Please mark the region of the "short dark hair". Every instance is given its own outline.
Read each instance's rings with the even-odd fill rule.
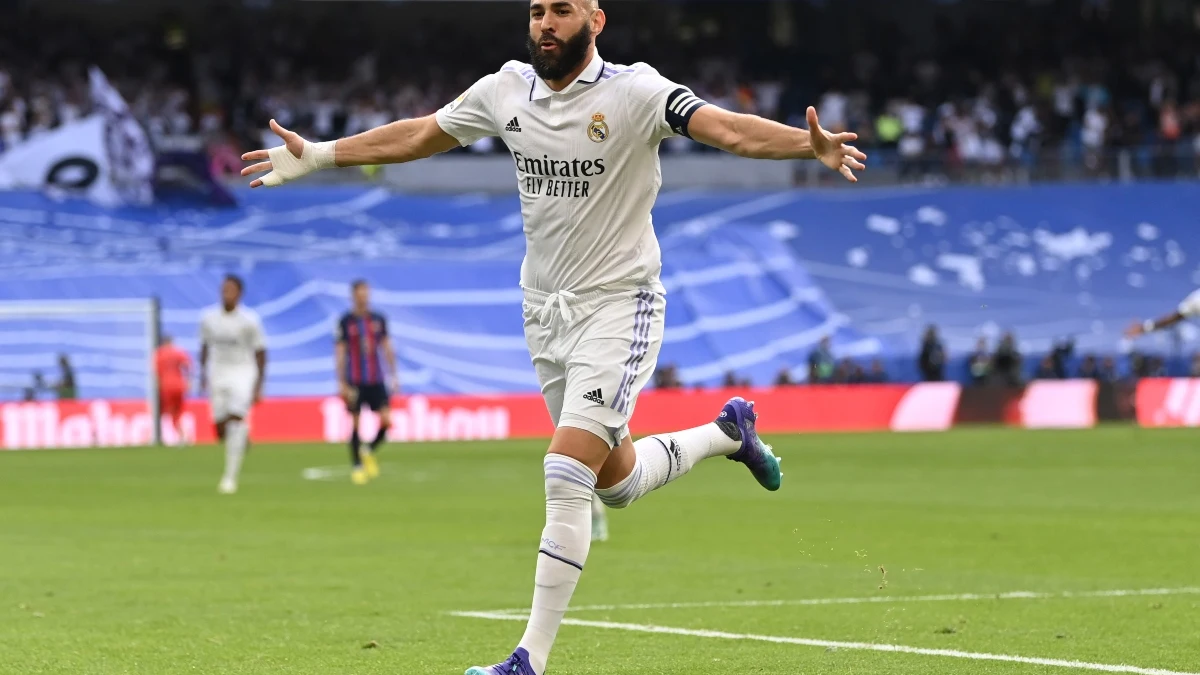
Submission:
[[[230,273],[225,275],[224,282],[230,282],[237,286],[239,292],[244,292],[244,283],[242,279],[238,276],[234,274]]]
[[[352,291],[356,291],[361,287],[367,286],[368,282],[364,279],[355,279],[355,280],[351,282],[351,287]]]

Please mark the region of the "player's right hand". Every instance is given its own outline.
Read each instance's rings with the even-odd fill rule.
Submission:
[[[339,394],[342,399],[349,404],[352,400],[354,393],[352,389],[344,382],[339,382]]]
[[[274,187],[321,169],[334,167],[334,142],[313,143],[308,141],[295,132],[285,129],[273,119],[269,121],[271,130],[283,140],[285,144],[274,148],[256,150],[242,154],[243,161],[266,160],[242,169],[241,176],[247,176],[264,171],[270,172],[251,182],[249,187],[254,188],[262,186]]]

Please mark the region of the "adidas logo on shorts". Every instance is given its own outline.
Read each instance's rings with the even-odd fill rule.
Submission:
[[[506,131],[520,133],[522,130],[519,124],[518,118],[514,117],[507,125],[505,129]]]
[[[601,389],[597,389],[583,395],[584,399],[600,405],[604,405],[603,395]]]

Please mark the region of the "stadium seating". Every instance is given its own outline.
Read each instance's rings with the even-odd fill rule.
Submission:
[[[1080,351],[1117,351],[1120,331],[1132,317],[1162,314],[1200,282],[1194,220],[1200,209],[1200,189],[1188,184],[807,191],[760,193],[677,192],[663,195],[655,212],[669,293],[667,337],[661,362],[675,363],[687,384],[716,384],[728,370],[766,385],[785,367],[802,377],[807,352],[828,333],[838,357],[883,358],[894,379],[915,378],[914,358],[920,333],[930,323],[938,325],[952,357],[962,357],[979,336],[1014,330],[1027,354],[1046,352],[1059,337],[1075,336]],[[199,310],[216,301],[219,278],[229,270],[247,279],[247,302],[263,316],[271,348],[269,395],[325,394],[333,389],[331,344],[334,320],[346,307],[349,280],[361,277],[373,282],[375,304],[391,318],[406,391],[427,393],[535,391],[536,385],[522,338],[518,273],[524,245],[516,196],[473,195],[449,197],[395,195],[380,188],[356,186],[239,192],[240,207],[220,210],[173,208],[102,210],[86,202],[56,201],[38,193],[0,192],[0,300],[160,297],[165,331],[194,353]],[[15,387],[38,368],[52,377],[57,353],[67,353],[75,363],[82,397],[138,396],[144,389],[144,340],[135,321],[118,323],[85,314],[71,319],[0,321],[1,383]]]

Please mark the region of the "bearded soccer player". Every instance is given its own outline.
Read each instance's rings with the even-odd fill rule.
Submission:
[[[192,363],[188,354],[174,345],[173,340],[170,336],[163,336],[155,355],[155,360],[159,391],[160,411],[162,415],[170,419],[181,445],[185,445],[188,439],[184,437],[181,419]]]
[[[352,465],[351,479],[354,483],[361,485],[378,476],[380,471],[375,455],[385,439],[390,425],[390,397],[397,390],[398,380],[396,360],[388,332],[387,321],[383,315],[371,309],[369,297],[370,290],[366,281],[356,280],[351,286],[353,308],[340,318],[335,336],[335,357],[340,394],[346,402],[348,411],[352,417],[352,434],[349,442]],[[361,446],[359,430],[360,414],[364,406],[379,414],[379,426],[376,436],[365,451]],[[386,374],[382,368],[381,351],[389,369]]]
[[[261,401],[266,362],[265,337],[261,321],[257,314],[241,304],[244,288],[244,282],[237,276],[227,275],[221,286],[221,305],[204,311],[201,321],[201,391],[209,390],[212,415],[217,435],[226,444],[226,459],[224,472],[217,489],[223,495],[237,492],[239,475],[249,438],[248,418],[251,407]]]
[[[524,635],[511,655],[499,665],[469,668],[468,675],[544,675],[553,642],[589,554],[592,493],[612,508],[622,508],[687,473],[700,460],[722,456],[744,464],[763,488],[778,490],[782,476],[778,459],[756,434],[754,405],[737,397],[727,402],[712,424],[632,442],[627,426],[639,393],[653,373],[664,333],[664,287],[660,281],[661,257],[650,216],[661,182],[658,148],[663,139],[679,134],[743,157],[782,160],[815,158],[852,181],[866,156],[848,144],[856,135],[822,131],[814,108],[807,111],[810,132],[749,115],[736,114],[709,104],[644,64],[626,66],[605,62],[595,47],[607,19],[595,0],[533,0],[529,5],[528,46],[532,65],[509,61],[432,116],[395,122],[336,142],[312,143],[271,121],[284,146],[246,153],[244,160],[266,160],[243,169],[243,175],[269,171],[250,186],[276,186],[322,168],[409,162],[498,135],[513,152],[527,244],[521,275],[524,327],[532,361],[556,429],[544,461],[546,520],[537,557],[532,607]]]

